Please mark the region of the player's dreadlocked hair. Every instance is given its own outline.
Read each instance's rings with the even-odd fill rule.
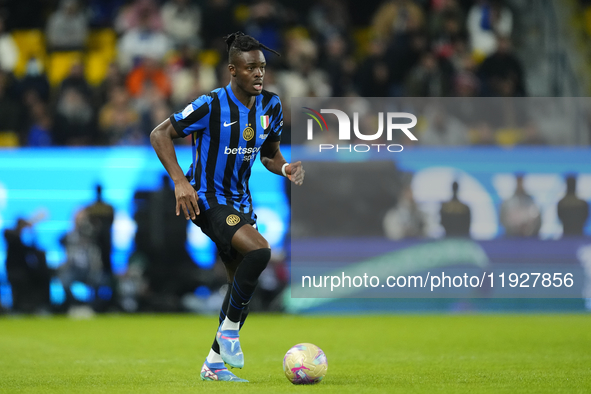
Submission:
[[[278,52],[264,45],[254,38],[241,32],[236,32],[224,37],[229,55],[230,60],[234,56],[240,52],[247,52],[253,50],[259,50],[264,49],[273,53],[279,56],[281,56]]]

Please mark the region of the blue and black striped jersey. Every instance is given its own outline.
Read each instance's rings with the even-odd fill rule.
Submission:
[[[188,173],[195,188],[206,209],[222,204],[232,206],[237,210],[254,218],[251,197],[248,184],[252,166],[262,145],[267,141],[280,141],[283,123],[282,105],[279,98],[276,94],[263,90],[261,94],[256,96],[256,103],[249,109],[236,98],[228,84],[226,87],[217,89],[196,99],[183,110],[175,113],[170,117],[173,127],[180,136],[193,135],[194,163]]]

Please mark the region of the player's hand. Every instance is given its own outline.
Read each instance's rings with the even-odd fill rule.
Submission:
[[[176,215],[179,216],[181,212],[182,212],[187,220],[196,218],[196,215],[200,215],[200,212],[197,201],[198,199],[197,193],[190,183],[185,179],[180,181],[179,183],[175,183],[176,211]]]
[[[288,179],[293,182],[298,186],[303,184],[304,176],[305,172],[302,165],[301,161],[300,161],[293,163],[289,164],[286,168],[286,172],[288,175]]]

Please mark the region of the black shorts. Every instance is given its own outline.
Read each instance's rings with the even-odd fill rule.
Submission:
[[[234,235],[243,225],[251,225],[256,226],[256,221],[242,213],[229,206],[223,205],[219,205],[206,210],[199,199],[200,215],[197,216],[193,223],[201,228],[201,229],[216,245],[222,261],[226,262],[230,262],[236,259],[238,253],[232,246],[231,242]]]

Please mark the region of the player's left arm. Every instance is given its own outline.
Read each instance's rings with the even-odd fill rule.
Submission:
[[[284,175],[282,169],[287,162],[280,151],[280,141],[266,141],[261,148],[260,155],[262,164],[270,171],[278,175]],[[301,161],[287,164],[284,169],[285,173],[289,180],[293,182],[297,185],[302,185],[303,183],[305,171],[304,170]]]

